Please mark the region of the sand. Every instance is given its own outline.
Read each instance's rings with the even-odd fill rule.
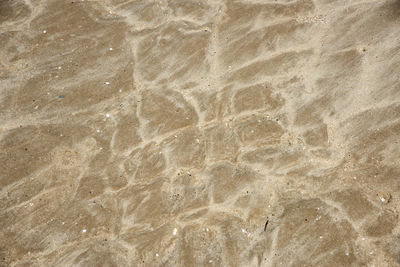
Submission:
[[[278,0],[201,0],[136,0],[0,0],[0,266],[336,266],[400,266],[400,0]]]

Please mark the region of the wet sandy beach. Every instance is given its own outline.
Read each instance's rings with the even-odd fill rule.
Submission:
[[[323,266],[400,266],[400,0],[265,0],[160,0],[0,0],[0,266]]]

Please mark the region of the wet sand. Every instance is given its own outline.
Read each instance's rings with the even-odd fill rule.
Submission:
[[[400,1],[396,0],[292,0],[269,1],[193,0],[132,1],[128,0],[0,0],[0,266],[377,266],[400,266]]]

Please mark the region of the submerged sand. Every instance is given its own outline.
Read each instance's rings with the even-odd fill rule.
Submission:
[[[245,0],[163,0],[159,1],[99,0],[0,0],[0,266],[380,266],[400,266],[400,0],[281,0],[277,1]]]

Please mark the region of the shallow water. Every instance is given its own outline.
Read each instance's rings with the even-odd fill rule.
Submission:
[[[107,0],[102,1],[28,0],[0,0],[0,266],[400,266],[400,227],[399,223],[400,175],[400,2],[396,0],[349,1],[303,0],[260,1],[174,0],[151,1]]]

